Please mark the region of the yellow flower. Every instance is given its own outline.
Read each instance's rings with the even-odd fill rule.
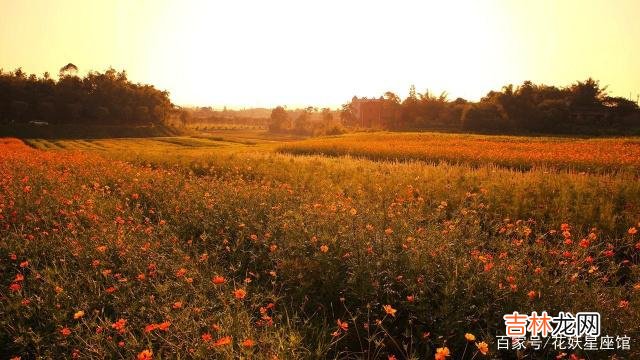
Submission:
[[[383,308],[386,313],[387,314],[392,316],[395,317],[395,313],[398,311],[395,309],[390,305],[383,305]]]
[[[73,317],[74,319],[78,319],[82,318],[85,314],[85,312],[81,310],[75,313]]]
[[[478,351],[484,355],[486,355],[489,351],[488,344],[485,342],[480,342],[475,344],[478,349]]]
[[[466,333],[465,335],[465,339],[468,341],[472,342],[476,340],[476,339],[475,335],[474,335],[470,333]]]

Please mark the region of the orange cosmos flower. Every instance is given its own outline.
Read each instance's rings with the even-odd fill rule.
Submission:
[[[251,339],[246,339],[242,341],[241,345],[246,348],[249,348],[254,346],[255,344],[255,342]]]
[[[324,253],[327,253],[329,249],[330,248],[326,245],[322,245],[320,248],[320,251]]]
[[[213,346],[217,346],[215,347],[227,345],[231,344],[232,340],[231,336],[226,336],[216,340],[213,344]]]
[[[470,333],[466,333],[465,335],[465,339],[468,341],[472,342],[476,340],[476,339],[475,335],[474,335]]]
[[[121,333],[124,333],[127,321],[126,319],[121,319],[111,325],[113,329],[114,329]]]
[[[178,301],[179,302],[175,302],[172,306],[173,309],[178,309],[182,308],[183,305],[182,302]]]
[[[22,286],[18,283],[12,283],[9,287],[12,292],[16,292],[20,291]]]
[[[71,334],[71,330],[69,328],[65,327],[60,330],[60,332],[61,334],[66,337],[67,336]]]
[[[347,322],[342,322],[339,318],[337,321],[337,324],[340,330],[345,331],[345,332],[348,331],[349,326]]]
[[[398,311],[395,309],[390,305],[383,305],[383,308],[386,314],[390,315],[394,317],[395,317],[395,313]]]
[[[634,227],[632,227],[628,229],[628,233],[631,235],[633,235],[637,233],[637,229]]]
[[[238,289],[234,290],[233,294],[236,299],[244,299],[246,296],[247,292],[243,289]]]
[[[447,348],[449,347],[441,347],[443,348],[438,348],[436,349],[435,360],[445,360],[447,356],[448,358],[450,355],[450,350]]]
[[[480,342],[475,344],[478,349],[478,351],[484,355],[486,355],[489,351],[488,344],[485,342]]]
[[[81,310],[75,313],[73,317],[74,319],[78,319],[82,318],[85,314],[85,312]]]
[[[152,360],[153,358],[153,352],[150,350],[144,350],[137,355],[137,360]]]
[[[168,320],[157,325],[157,328],[162,331],[167,331],[171,324]]]
[[[185,275],[187,273],[187,269],[183,268],[181,268],[176,272],[176,276],[179,277],[181,277]]]
[[[201,337],[204,342],[208,342],[212,340],[212,337],[210,333],[205,333],[201,335]]]
[[[225,278],[217,275],[212,278],[212,282],[217,285],[223,284],[225,282]]]
[[[529,291],[527,295],[529,298],[531,300],[535,299],[536,295],[536,292],[532,290],[530,291]]]

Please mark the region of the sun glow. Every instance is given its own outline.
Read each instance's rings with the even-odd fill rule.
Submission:
[[[0,26],[0,64],[6,71],[22,65],[27,72],[55,72],[62,65],[72,61],[81,71],[102,70],[109,66],[127,70],[133,80],[152,84],[169,91],[174,103],[238,107],[311,104],[337,106],[348,101],[353,95],[378,96],[388,89],[404,96],[412,83],[419,91],[448,92],[450,97],[463,97],[473,100],[508,83],[519,83],[525,80],[562,85],[591,76],[611,85],[609,90],[616,95],[635,97],[640,81],[640,71],[633,64],[640,51],[635,44],[640,38],[640,27],[633,19],[640,7],[634,0],[600,1],[544,1],[534,2],[500,0],[416,1],[387,2],[377,1],[244,1],[222,2],[200,1],[104,1],[88,2],[71,0],[53,3],[45,0],[19,2],[0,0],[3,16]]]

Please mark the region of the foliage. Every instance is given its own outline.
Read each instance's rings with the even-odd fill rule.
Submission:
[[[283,106],[278,106],[272,110],[269,125],[269,131],[273,133],[282,133],[305,136],[337,135],[345,133],[346,129],[340,122],[334,119],[333,112],[328,108],[324,108],[319,112],[315,107],[309,107],[300,110],[288,111]]]
[[[388,130],[414,130],[437,129],[460,130],[479,132],[524,133],[582,133],[589,134],[601,132],[627,134],[640,129],[640,112],[636,103],[624,98],[607,96],[606,87],[600,86],[599,82],[590,78],[584,81],[579,81],[564,88],[558,88],[554,86],[538,85],[528,81],[519,86],[508,85],[503,87],[501,91],[491,91],[478,102],[472,103],[460,98],[449,101],[445,92],[437,96],[427,91],[423,94],[418,93],[412,85],[407,99],[400,101],[399,97],[391,92],[387,92],[384,97],[386,106],[399,110],[400,116],[388,118],[385,123]],[[350,109],[350,104],[344,104],[342,121],[348,125],[354,125],[357,121]],[[387,113],[394,114],[395,110]]]
[[[20,69],[7,73],[0,71],[0,122],[9,123],[25,123],[31,121],[44,121],[57,124],[73,123],[78,124],[118,125],[161,124],[168,118],[173,108],[166,91],[160,91],[149,85],[136,84],[129,81],[125,71],[118,72],[111,68],[102,73],[91,71],[84,77],[77,76],[77,66],[68,64],[60,69],[60,76],[56,82],[47,74],[41,77],[32,74],[28,76]]]

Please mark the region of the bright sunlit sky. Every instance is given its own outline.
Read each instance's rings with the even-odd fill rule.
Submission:
[[[285,105],[292,107],[305,105],[336,106],[349,101],[352,96],[379,96],[389,89],[404,98],[413,83],[418,92],[447,90],[450,98],[463,97],[476,101],[489,91],[510,83],[518,84],[525,80],[561,86],[592,76],[609,86],[610,94],[635,98],[640,88],[640,0],[530,0],[366,1],[327,0],[256,1],[136,0],[108,1],[66,0],[0,0],[0,68],[9,71],[21,66],[28,73],[58,72],[59,67],[71,62],[78,66],[81,75],[90,70],[126,69],[132,81],[148,83],[170,92],[172,101],[177,104],[246,107]]]

